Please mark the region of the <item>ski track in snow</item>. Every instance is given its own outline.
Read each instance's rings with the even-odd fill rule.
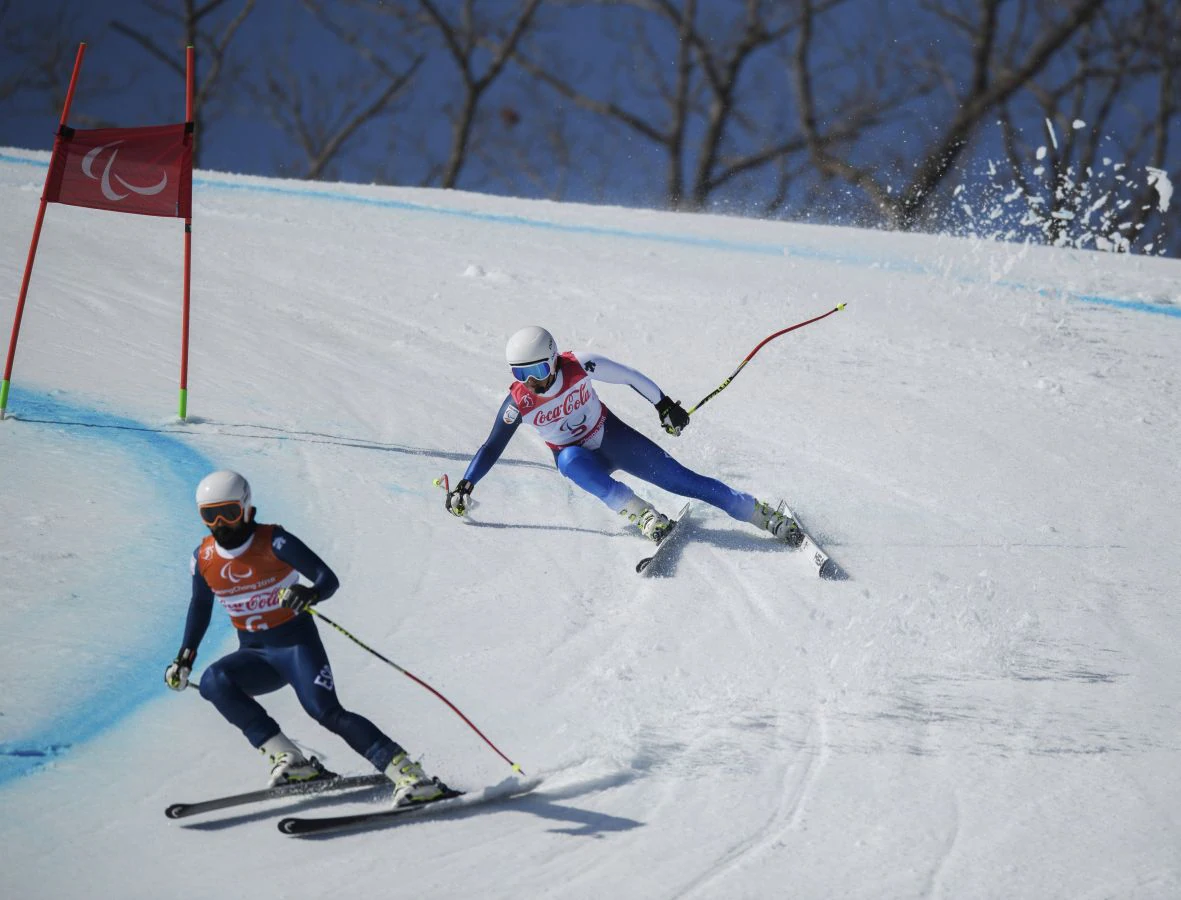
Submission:
[[[783,767],[783,773],[777,780],[777,803],[771,815],[742,840],[728,849],[714,860],[709,868],[671,895],[684,898],[700,896],[716,886],[719,882],[769,848],[782,847],[785,833],[797,827],[805,814],[809,792],[823,767],[826,753],[827,729],[823,708],[817,703],[812,722],[793,761]],[[785,744],[785,727],[781,718],[777,723],[778,744]],[[725,896],[727,891],[723,887],[718,895]]]
[[[796,748],[792,758],[776,767],[781,771],[774,779],[776,803],[770,814],[740,841],[732,845],[714,859],[709,867],[670,895],[679,898],[697,897],[710,892],[726,877],[769,848],[782,847],[785,833],[798,826],[806,812],[808,796],[824,765],[828,752],[828,728],[826,715],[816,684],[809,688],[812,699],[811,719],[802,740],[789,733],[794,723],[780,711],[775,722],[775,739],[771,742],[772,758],[778,759],[787,747]],[[752,652],[758,651],[754,635],[768,631],[784,632],[782,616],[775,613],[774,603],[792,603],[791,591],[786,588],[769,602],[748,588],[737,563],[726,553],[700,543],[694,546],[691,532],[682,546],[690,552],[699,551],[702,558],[693,560],[693,575],[714,586],[713,594],[725,599],[729,613],[750,641]],[[725,525],[742,530],[742,524],[726,519]],[[789,686],[794,693],[800,693],[800,685]],[[784,556],[791,557],[791,551],[783,549]]]
[[[951,827],[947,829],[943,845],[939,851],[934,863],[929,879],[918,895],[922,897],[940,897],[945,896],[943,875],[953,858],[960,836],[961,819],[959,805],[953,793],[951,799],[954,805],[954,820]]]

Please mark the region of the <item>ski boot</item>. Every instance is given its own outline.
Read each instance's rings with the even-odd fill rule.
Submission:
[[[446,792],[446,788],[435,778],[429,778],[418,762],[411,760],[406,752],[402,751],[398,753],[384,771],[386,775],[395,785],[393,803],[395,807],[406,806],[429,801],[442,797]]]
[[[310,761],[300,751],[282,732],[264,743],[260,750],[267,759],[271,767],[268,787],[273,787],[283,784],[297,782],[308,782],[331,777],[333,773],[328,772],[314,756]]]
[[[778,540],[796,549],[802,544],[804,536],[795,520],[782,512],[785,504],[781,502],[777,508],[773,508],[769,505],[756,500],[754,511],[749,521],[753,524],[767,531]]]
[[[642,534],[657,543],[661,542],[671,528],[671,520],[654,509],[649,509],[639,517],[637,524],[640,528]]]
[[[639,497],[633,496],[620,511],[620,515],[625,516],[629,523],[636,525],[644,536],[658,544],[668,532],[671,526],[671,520]]]

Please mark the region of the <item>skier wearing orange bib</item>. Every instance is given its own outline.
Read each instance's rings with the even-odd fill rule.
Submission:
[[[207,666],[200,679],[199,692],[263,754],[270,767],[270,785],[323,778],[327,773],[316,758],[306,759],[254,697],[291,685],[305,711],[324,727],[338,735],[395,783],[395,805],[429,801],[444,794],[437,779],[427,777],[419,764],[410,759],[405,750],[364,717],[343,708],[336,694],[332,669],[312,617],[303,610],[330,597],[340,585],[336,575],[310,548],[279,525],[256,523],[248,482],[234,471],[213,472],[199,483],[196,496],[199,513],[210,532],[192,556],[192,593],[180,651],[165,672],[165,683],[174,690],[185,690],[200,643],[210,623],[215,598],[224,606],[238,632],[239,649]],[[301,576],[312,584],[301,584]]]

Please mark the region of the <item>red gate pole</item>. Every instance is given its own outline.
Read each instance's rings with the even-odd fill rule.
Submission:
[[[189,338],[192,219],[191,213],[185,220],[183,278],[182,337],[180,372],[179,404],[178,415],[183,422],[187,415],[187,385]],[[194,120],[193,102],[194,86],[194,47],[190,44],[186,50],[186,123],[192,128]],[[195,145],[196,136],[194,131],[193,140]]]
[[[9,344],[3,378],[0,384],[0,419],[4,419],[9,392],[11,376],[23,313],[34,262],[47,205],[46,194],[50,178],[54,169],[54,162],[60,150],[61,140],[61,130],[65,128],[86,46],[84,41],[79,46],[67,94],[65,99],[48,171],[33,232],[22,281]]]

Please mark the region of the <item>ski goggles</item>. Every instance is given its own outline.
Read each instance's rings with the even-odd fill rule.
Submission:
[[[199,507],[199,512],[204,523],[210,528],[220,525],[232,526],[240,522],[243,518],[245,510],[242,504],[236,501],[228,501],[203,505]]]
[[[520,382],[525,382],[531,378],[542,382],[551,375],[553,370],[550,360],[545,359],[532,363],[512,366],[511,370],[514,378]]]

